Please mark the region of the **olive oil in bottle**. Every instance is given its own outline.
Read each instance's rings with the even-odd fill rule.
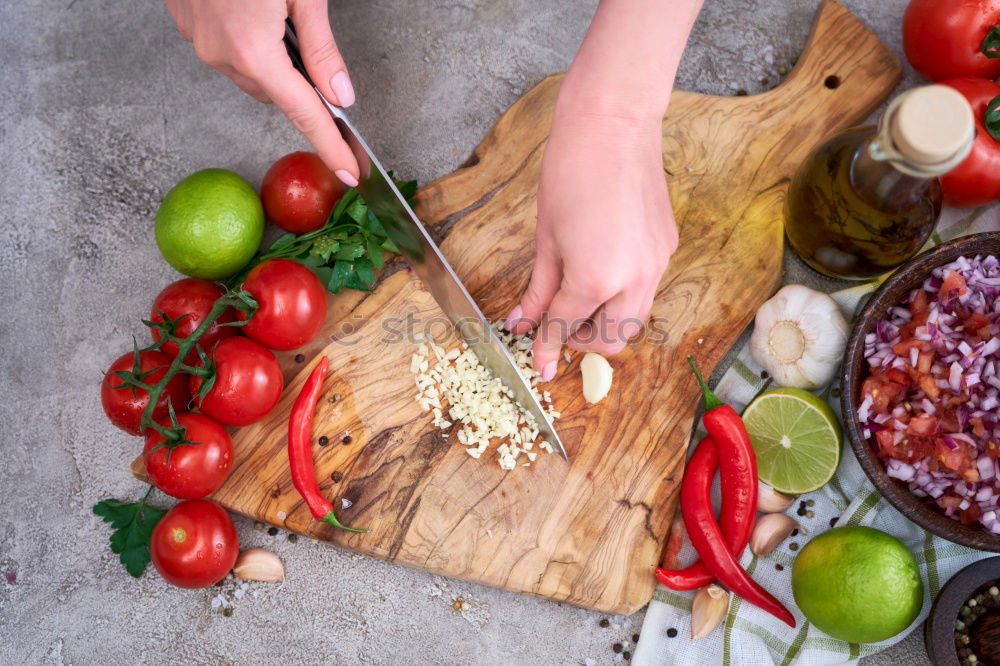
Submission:
[[[971,107],[961,94],[947,86],[935,85],[912,89],[893,100],[878,125],[847,130],[824,143],[803,163],[791,183],[785,207],[785,231],[791,247],[809,266],[828,276],[847,279],[870,279],[893,269],[917,253],[933,231],[941,211],[942,194],[938,177],[958,165],[967,156],[976,132]]]

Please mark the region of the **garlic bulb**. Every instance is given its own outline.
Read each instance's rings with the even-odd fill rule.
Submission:
[[[848,323],[836,302],[828,295],[800,285],[787,285],[761,306],[756,313],[755,326],[750,342],[750,349],[753,359],[768,371],[779,385],[792,388],[815,389],[825,386],[834,378],[843,356],[849,331]]]

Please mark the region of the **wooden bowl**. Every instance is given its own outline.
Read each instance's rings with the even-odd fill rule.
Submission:
[[[985,551],[1000,552],[1000,535],[994,535],[977,525],[967,526],[947,516],[935,504],[911,494],[906,483],[889,477],[882,461],[877,458],[871,443],[865,440],[857,415],[862,384],[868,373],[868,365],[864,358],[864,338],[874,330],[877,321],[886,317],[889,308],[897,304],[910,291],[922,283],[934,268],[952,261],[962,255],[991,254],[1000,257],[1000,233],[982,233],[961,237],[943,244],[915,258],[892,275],[876,290],[857,317],[847,347],[841,373],[841,405],[845,429],[854,452],[864,471],[882,495],[905,516],[922,527],[943,538],[959,544]]]
[[[956,621],[961,609],[970,598],[986,591],[993,585],[1000,585],[1000,557],[991,557],[971,564],[954,575],[944,586],[935,600],[925,625],[925,646],[932,663],[936,666],[956,666],[960,665],[954,638]],[[984,618],[974,627],[977,634],[974,638],[975,648],[979,656],[996,657],[1000,652],[1000,634],[996,614],[988,618]]]

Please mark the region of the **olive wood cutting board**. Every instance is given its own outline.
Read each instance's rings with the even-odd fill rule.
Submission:
[[[877,37],[836,1],[822,3],[807,46],[793,71],[779,87],[757,96],[723,98],[675,91],[663,124],[664,177],[668,181],[681,241],[660,284],[652,314],[657,329],[613,359],[614,383],[610,395],[595,407],[582,400],[578,353],[547,387],[562,416],[556,423],[571,460],[542,452],[531,466],[501,471],[492,452],[473,460],[455,438],[444,438],[416,402],[410,359],[417,345],[399,337],[408,317],[440,335],[449,331],[443,314],[409,269],[389,271],[372,294],[344,293],[332,298],[326,329],[295,361],[295,352],[279,354],[288,382],[280,403],[264,421],[234,433],[235,463],[230,478],[213,497],[230,510],[359,552],[429,571],[619,614],[633,613],[651,599],[656,566],[671,524],[699,393],[684,357],[693,353],[706,371],[717,363],[780,282],[782,255],[782,208],[788,179],[810,150],[832,134],[866,117],[900,81],[901,64]],[[419,189],[417,210],[487,316],[495,320],[505,316],[526,286],[532,266],[536,182],[561,74],[541,81],[501,116],[463,168]],[[312,447],[320,485],[347,525],[371,528],[369,534],[349,534],[314,520],[291,483],[286,454],[286,423],[291,405],[320,353],[330,357],[330,371],[317,412],[313,438],[328,436],[329,445]],[[341,510],[343,497],[354,504]]]

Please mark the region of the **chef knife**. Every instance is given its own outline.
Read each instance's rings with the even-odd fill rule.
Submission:
[[[285,45],[294,66],[313,87],[357,159],[360,171],[357,189],[368,206],[381,221],[387,233],[444,312],[454,324],[459,335],[480,360],[513,394],[515,401],[533,417],[540,434],[568,461],[568,455],[549,418],[519,371],[507,348],[490,325],[450,265],[345,113],[326,99],[311,80],[300,56],[294,27],[289,19],[286,23]]]

